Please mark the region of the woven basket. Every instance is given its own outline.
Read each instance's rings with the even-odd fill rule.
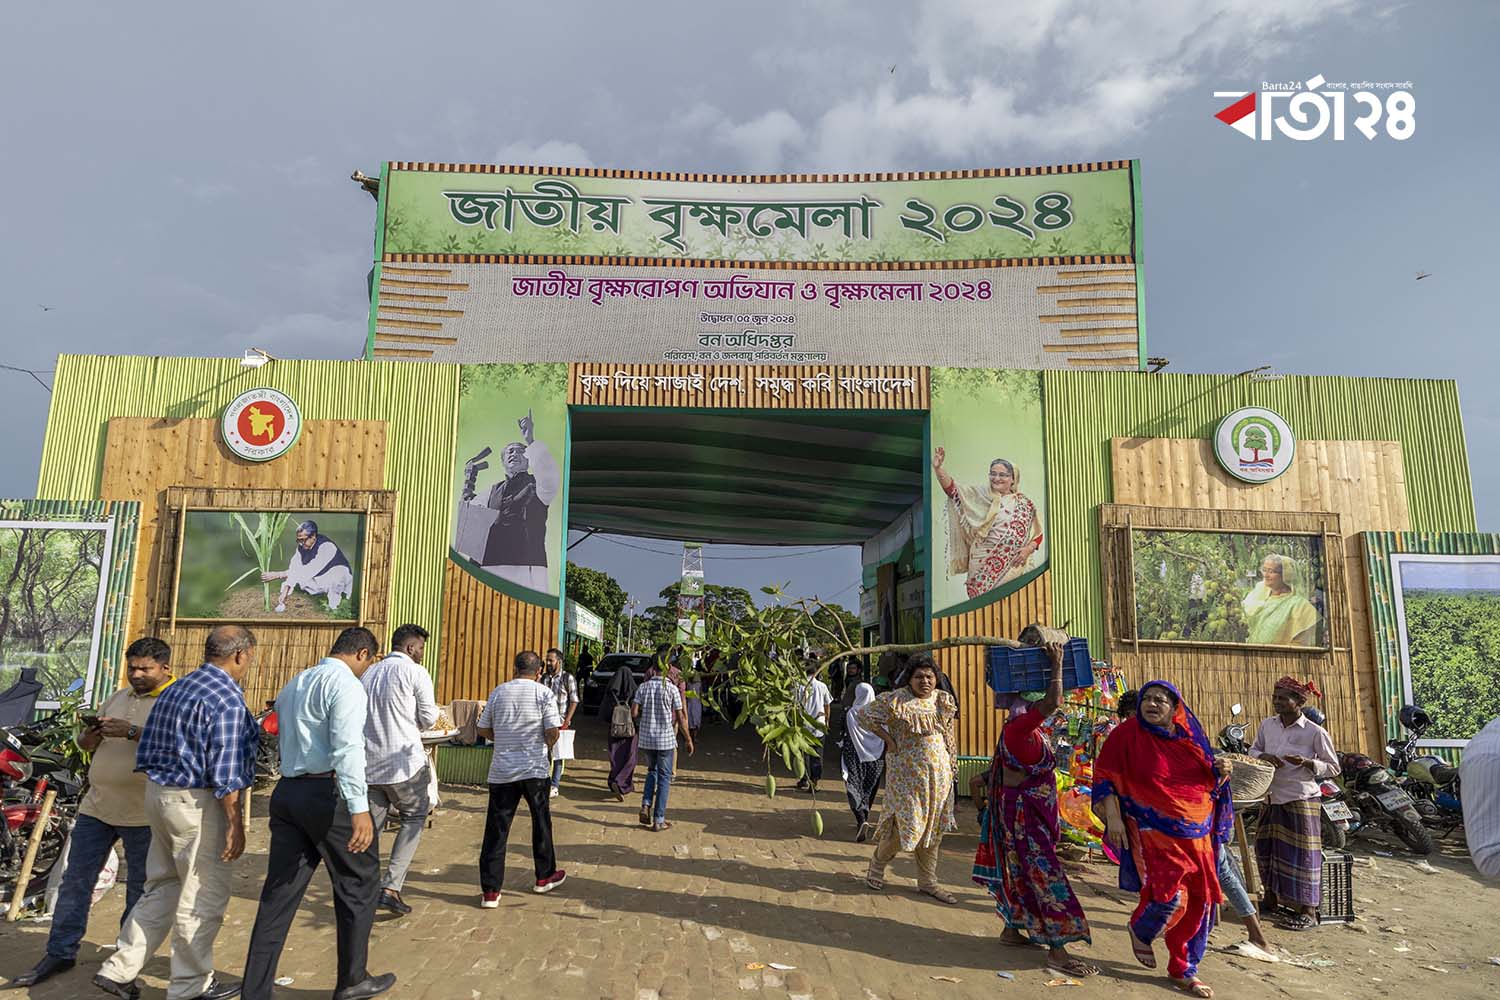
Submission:
[[[1230,777],[1231,796],[1236,803],[1258,801],[1268,793],[1276,769],[1271,765],[1247,755],[1232,753],[1219,753],[1219,757],[1232,763],[1233,767]]]

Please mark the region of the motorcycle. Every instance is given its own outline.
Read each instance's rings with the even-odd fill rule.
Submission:
[[[258,737],[255,773],[256,785],[272,784],[280,779],[279,731],[279,723],[274,701],[267,701],[265,710],[254,717],[258,731]]]
[[[41,817],[43,799],[50,788],[57,794],[43,831],[34,863],[26,884],[19,889],[25,906],[36,906],[42,901],[51,872],[61,859],[83,791],[83,782],[68,756],[51,748],[59,737],[59,725],[47,719],[27,726],[0,729],[0,807],[5,821],[0,824],[0,903],[8,904],[18,891],[17,885],[30,839]]]
[[[1400,784],[1392,771],[1366,755],[1355,753],[1339,754],[1343,787],[1348,803],[1354,814],[1351,831],[1359,832],[1372,827],[1388,830],[1403,842],[1413,853],[1426,856],[1434,849],[1433,839],[1411,797]]]
[[[1440,840],[1464,826],[1460,788],[1459,768],[1444,761],[1436,755],[1419,753],[1417,744],[1423,734],[1432,724],[1432,716],[1416,705],[1404,705],[1399,714],[1399,721],[1407,733],[1404,739],[1390,741],[1386,747],[1391,769],[1399,777],[1401,786],[1411,797],[1426,826],[1438,831]]]

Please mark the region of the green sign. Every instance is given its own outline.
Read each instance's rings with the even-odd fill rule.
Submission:
[[[1133,254],[1135,237],[1131,171],[1127,160],[1051,173],[1004,175],[998,171],[972,171],[945,178],[915,173],[904,179],[810,181],[802,179],[723,183],[676,179],[648,180],[603,170],[572,177],[540,172],[487,173],[476,170],[409,169],[407,164],[391,164],[386,181],[383,249],[387,254],[427,253],[629,257],[783,261],[874,262],[985,260],[1064,256]]]

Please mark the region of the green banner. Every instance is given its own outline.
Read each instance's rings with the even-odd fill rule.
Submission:
[[[1012,370],[936,368],[931,370],[931,487],[932,615],[954,615],[988,604],[1022,587],[1045,569],[1048,561],[1046,478],[1039,373]]]
[[[453,558],[484,582],[516,598],[553,607],[558,601],[566,524],[564,463],[567,431],[567,364],[556,363],[465,365],[461,370],[455,482],[456,509]]]
[[[637,257],[756,261],[885,262],[987,260],[1057,256],[1126,255],[1134,253],[1135,223],[1129,162],[1117,166],[1022,176],[963,176],[948,178],[917,174],[903,180],[723,183],[596,176],[403,169],[403,164],[391,164],[386,179],[383,252],[387,254],[478,254]]]

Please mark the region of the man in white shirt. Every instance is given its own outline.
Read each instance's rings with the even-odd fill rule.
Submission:
[[[503,884],[506,846],[519,801],[525,798],[532,820],[532,845],[536,877],[533,892],[548,893],[563,883],[567,874],[556,866],[549,803],[550,749],[559,736],[561,719],[553,692],[538,681],[542,665],[537,652],[523,651],[514,660],[515,679],[502,684],[492,692],[477,721],[478,735],[493,742],[494,749],[488,777],[489,801],[479,863],[483,908],[498,908]]]
[[[401,896],[405,877],[417,850],[430,808],[431,769],[422,744],[421,732],[434,724],[438,716],[432,680],[421,665],[429,632],[415,624],[403,624],[394,631],[389,654],[369,668],[361,679],[368,697],[368,713],[364,727],[369,805],[377,837],[392,810],[400,814],[400,827],[390,852],[379,900],[380,907],[402,915],[412,912]]]
[[[810,658],[807,664],[807,683],[800,688],[800,699],[803,711],[818,722],[807,724],[810,733],[821,741],[826,732],[833,699],[828,685],[817,676],[819,667],[817,661]],[[805,759],[806,775],[795,787],[816,793],[818,784],[822,776],[821,744],[817,753],[807,755]]]
[[[1465,835],[1473,862],[1482,874],[1491,879],[1500,879],[1500,717],[1489,722],[1465,747],[1460,769]]]
[[[575,676],[565,669],[564,657],[560,649],[554,647],[547,650],[542,681],[556,697],[558,710],[562,718],[561,729],[568,731],[580,700]],[[557,797],[560,792],[560,784],[564,771],[564,759],[558,758],[552,763],[550,797]]]

